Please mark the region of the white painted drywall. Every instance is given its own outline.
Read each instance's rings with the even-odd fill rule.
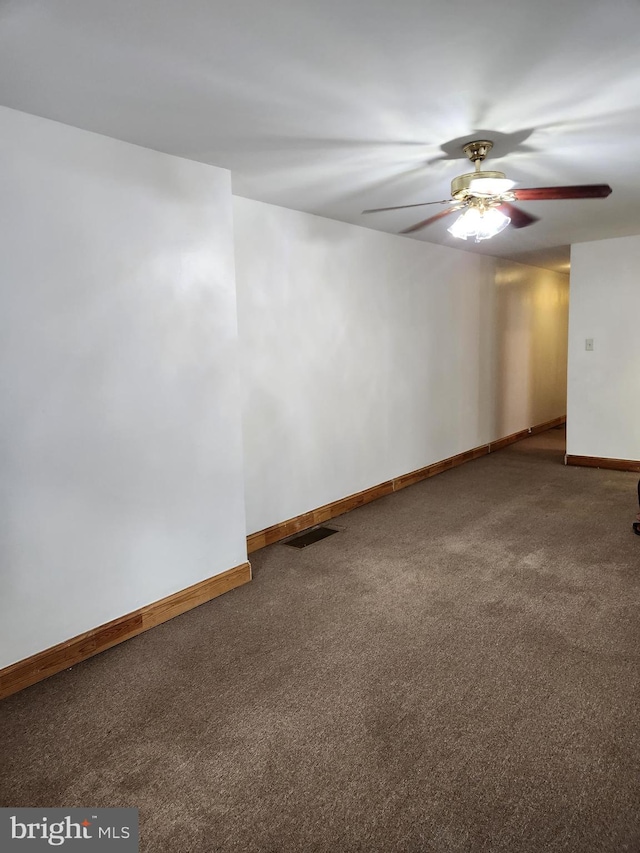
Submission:
[[[243,404],[245,479],[248,532],[253,532],[392,478],[565,413],[568,276],[404,238],[236,197],[233,201]]]
[[[7,665],[243,562],[246,558],[230,175],[224,170],[176,158],[0,107],[0,373],[2,461],[2,557],[0,583],[0,666]]]
[[[571,292],[568,383],[567,454],[640,461],[640,272],[640,235],[573,245],[571,253]],[[587,351],[584,344],[587,339],[593,339],[593,351]]]

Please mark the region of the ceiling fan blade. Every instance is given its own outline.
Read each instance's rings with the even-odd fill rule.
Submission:
[[[531,188],[516,189],[512,190],[515,199],[520,201],[541,200],[572,199],[599,198],[604,198],[610,195],[612,191],[611,186],[604,184],[597,184],[595,185],[585,185]]]
[[[528,226],[539,220],[539,218],[524,211],[507,202],[503,202],[502,204],[498,205],[498,209],[502,211],[505,215],[509,216],[511,220],[510,225],[514,228],[520,228]]]
[[[413,204],[397,206],[363,210],[361,214],[369,214],[371,213],[388,211],[416,207],[434,204],[446,204],[451,203],[452,200],[448,199],[447,200],[435,201],[430,202]]]
[[[460,209],[463,205],[458,205],[458,206],[442,211],[435,215],[399,232],[401,234],[409,234],[427,226],[440,219]]]

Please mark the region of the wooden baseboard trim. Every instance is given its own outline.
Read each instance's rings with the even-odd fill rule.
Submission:
[[[530,433],[535,434],[546,431],[553,428],[566,424],[566,415],[561,416],[531,427]]]
[[[401,476],[393,480],[393,491],[397,491],[444,472],[472,460],[488,454],[490,452],[488,444],[477,447],[454,456]]]
[[[248,561],[229,570],[205,580],[89,631],[0,670],[0,700],[131,638],[250,581],[251,577],[251,567]]]
[[[520,431],[493,442],[472,449],[385,482],[363,491],[324,505],[318,508],[251,534],[247,538],[247,550],[249,554],[289,537],[296,533],[323,523],[360,506],[453,468],[472,460],[496,451],[532,435],[558,426],[566,422],[566,415],[551,420]]]
[[[561,416],[533,426],[527,429],[521,430],[517,432],[490,443],[490,452],[494,452],[533,435],[537,434],[562,425],[566,423],[566,416]]]
[[[393,481],[387,481],[376,486],[330,503],[247,536],[247,550],[248,554],[293,535],[298,532],[315,526],[393,492]]]
[[[631,472],[640,473],[640,460],[628,460],[609,458],[585,456],[573,455],[565,455],[565,464],[575,466],[599,468]]]

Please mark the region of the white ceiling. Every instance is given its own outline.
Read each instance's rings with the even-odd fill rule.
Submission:
[[[463,0],[129,0],[5,0],[0,3],[0,104],[171,153],[231,169],[236,194],[394,233],[441,209],[437,207],[362,216],[362,209],[449,198],[450,178],[470,169],[458,146],[475,137],[494,139],[495,147],[484,168],[502,169],[523,187],[608,182],[614,190],[608,199],[518,203],[541,220],[528,228],[508,231],[478,246],[453,239],[444,220],[409,237],[560,268],[567,262],[569,243],[640,233],[640,172],[636,148],[640,133],[640,2],[636,0],[489,0],[486,4]]]

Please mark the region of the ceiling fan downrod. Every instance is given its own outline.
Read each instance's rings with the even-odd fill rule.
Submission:
[[[505,174],[499,171],[489,171],[481,170],[481,164],[494,146],[490,140],[476,140],[468,143],[462,149],[466,155],[475,165],[475,171],[458,176],[451,181],[451,194],[455,201],[466,202],[472,197],[483,201],[482,207],[487,207],[496,202],[488,200],[504,196],[513,183],[507,182]],[[470,188],[473,181],[474,187],[473,192]]]

